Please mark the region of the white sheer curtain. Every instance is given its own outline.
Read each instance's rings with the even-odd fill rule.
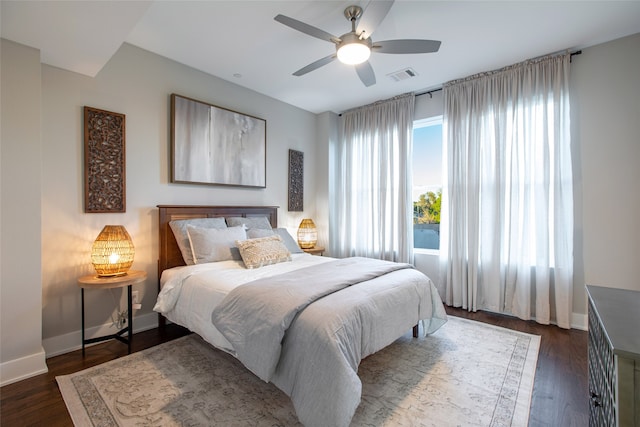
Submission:
[[[412,227],[411,170],[412,133],[415,95],[407,94],[349,111],[342,114],[342,134],[334,151],[334,187],[332,192],[331,239],[331,254],[339,257],[358,256],[412,263],[413,240]]]
[[[554,318],[559,327],[570,328],[572,308],[573,262],[573,203],[568,82],[570,55],[566,54],[531,60],[502,70],[448,83],[444,87],[444,134],[447,141],[447,163],[448,173],[445,194],[449,234],[441,251],[446,267],[446,304],[473,310],[482,309],[506,313],[548,325]]]

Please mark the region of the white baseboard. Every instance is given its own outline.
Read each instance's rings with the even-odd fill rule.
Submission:
[[[35,354],[12,360],[6,362],[0,363],[0,386],[7,385],[25,379],[48,372],[46,362],[46,358],[70,352],[82,348],[82,332],[79,330],[70,333],[45,339],[42,341],[42,351]],[[157,313],[149,313],[134,317],[133,328],[134,333],[140,332],[158,327],[158,317]],[[114,328],[109,324],[105,324],[100,326],[89,328],[85,331],[85,339],[114,334]]]
[[[47,358],[70,352],[82,348],[82,336],[81,329],[73,332],[66,334],[49,338],[43,340],[43,346]],[[134,316],[133,323],[133,329],[134,333],[140,332],[158,327],[158,314],[154,312],[138,316]],[[86,329],[85,334],[85,339],[110,335],[116,332],[114,327],[110,324],[105,324]]]
[[[576,329],[587,331],[588,329],[588,316],[587,314],[577,313],[573,312],[572,315],[571,324],[571,328]]]
[[[39,352],[31,355],[1,363],[0,364],[0,386],[4,386],[30,377],[48,372],[48,368],[45,361],[45,352],[42,348]]]

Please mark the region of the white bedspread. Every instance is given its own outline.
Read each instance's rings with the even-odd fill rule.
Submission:
[[[267,266],[257,269],[246,269],[241,261],[227,261],[172,268],[163,272],[161,279],[161,291],[158,296],[154,311],[161,313],[171,321],[185,327],[201,336],[211,344],[228,352],[233,352],[232,346],[211,322],[211,313],[232,289],[242,284],[259,279],[284,273],[334,260],[328,257],[313,256],[308,254],[292,254],[292,261]]]

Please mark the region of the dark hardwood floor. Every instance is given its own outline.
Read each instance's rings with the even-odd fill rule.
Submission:
[[[587,338],[587,331],[565,330],[552,326],[539,325],[534,322],[525,322],[511,317],[482,312],[473,313],[448,307],[447,312],[452,315],[542,336],[532,399],[529,427],[548,426],[588,426]],[[4,427],[23,426],[72,426],[71,421],[55,380],[56,376],[72,373],[126,355],[127,346],[115,340],[88,347],[84,358],[80,350],[47,359],[49,372],[0,388],[0,425]],[[188,331],[175,325],[167,325],[165,330],[154,329],[133,335],[133,352],[138,351],[186,335]]]

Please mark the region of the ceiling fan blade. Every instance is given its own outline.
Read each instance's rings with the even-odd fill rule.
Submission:
[[[368,60],[362,63],[355,66],[356,71],[359,77],[363,84],[367,87],[374,85],[376,82],[375,74],[373,69]]]
[[[293,73],[294,76],[301,76],[317,69],[331,62],[338,57],[335,53],[318,60],[308,65]]]
[[[441,42],[434,40],[406,39],[395,40],[379,41],[374,43],[372,47],[373,52],[392,54],[405,54],[428,53],[438,52]]]
[[[340,40],[339,38],[331,34],[320,29],[305,23],[289,17],[280,14],[273,18],[279,22],[289,27],[304,33],[311,36],[334,43],[338,43]]]
[[[364,31],[364,39],[369,38],[386,16],[394,2],[393,0],[389,1],[384,1],[372,0],[363,12],[356,29],[356,34],[361,35]]]

